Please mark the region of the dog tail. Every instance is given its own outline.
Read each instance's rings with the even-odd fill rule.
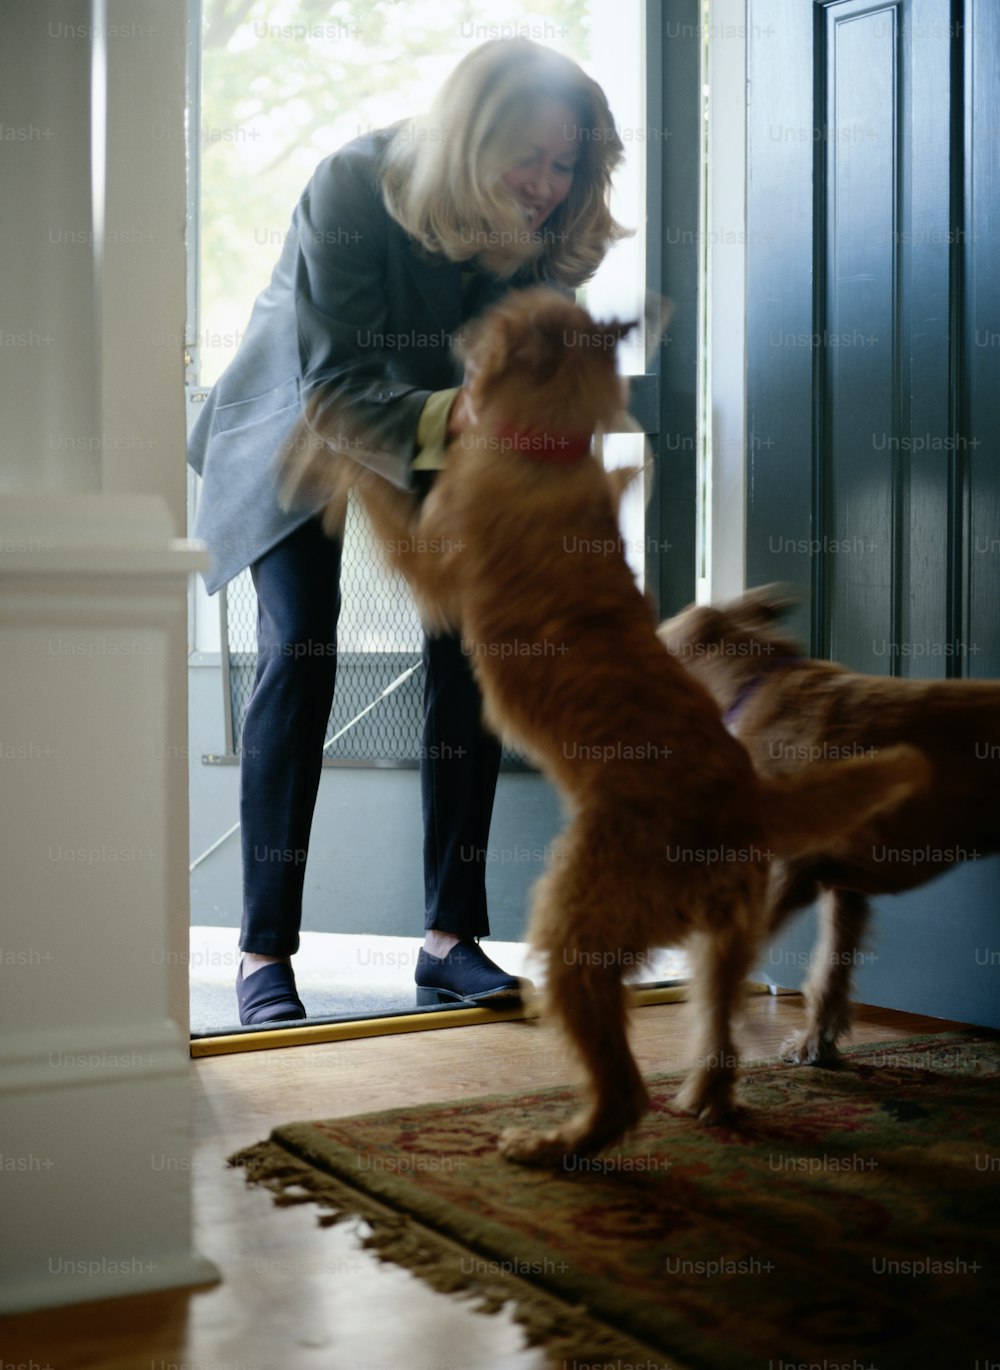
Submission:
[[[349,457],[340,454],[316,427],[314,416],[305,410],[279,451],[275,463],[278,485],[278,502],[282,511],[320,509],[324,533],[334,537],[343,535],[350,489],[359,477],[360,469]]]
[[[766,805],[768,837],[779,857],[796,858],[824,851],[877,814],[893,808],[928,786],[932,770],[923,752],[909,745],[897,745],[882,750],[873,756],[857,757],[815,765],[790,775],[762,780],[762,803]]]

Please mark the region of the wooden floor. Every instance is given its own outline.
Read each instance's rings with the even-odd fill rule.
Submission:
[[[205,1059],[194,1063],[194,1187],[197,1248],[220,1267],[223,1282],[203,1290],[167,1292],[0,1319],[0,1363],[58,1370],[422,1370],[541,1370],[553,1363],[539,1349],[524,1349],[521,1332],[506,1314],[483,1316],[454,1298],[434,1293],[398,1267],[380,1264],[359,1247],[353,1224],[321,1229],[313,1205],[277,1209],[266,1190],[246,1186],[243,1177],[224,1165],[228,1153],[266,1137],[273,1126],[296,1119],[344,1115],[394,1106],[563,1083],[573,1078],[551,1032],[536,1024],[512,1022]],[[686,1036],[681,1005],[640,1008],[634,1015],[632,1039],[641,1067],[648,1072],[684,1066]],[[800,998],[761,996],[750,999],[739,1035],[746,1058],[771,1056],[801,1017]],[[860,1009],[852,1041],[884,1041],[954,1025],[884,1010]]]

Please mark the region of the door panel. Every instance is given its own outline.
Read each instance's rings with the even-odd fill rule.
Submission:
[[[981,0],[749,0],[747,199],[747,582],[791,581],[808,593],[795,627],[814,652],[876,675],[1000,677],[1000,157],[1000,5]],[[860,995],[869,1002],[1000,1025],[995,926],[1000,900],[1000,859],[976,859],[912,894],[876,900],[877,942],[858,977]],[[806,974],[799,926],[770,950],[763,972],[778,983],[797,988]]]
[[[816,229],[826,233],[826,328],[818,330],[814,345],[823,359],[824,417],[822,480],[823,544],[819,555],[824,562],[829,653],[864,670],[879,670],[878,652],[893,639],[895,575],[894,505],[897,493],[897,464],[887,438],[896,430],[898,395],[894,338],[899,286],[896,267],[899,214],[896,173],[902,147],[898,122],[898,7],[875,9],[853,2],[827,8],[818,56],[818,77],[826,79],[826,97],[817,149],[825,165],[825,210]]]
[[[899,250],[900,276],[904,284],[900,301],[899,326],[906,366],[900,385],[900,418],[911,444],[900,451],[899,560],[907,575],[898,598],[898,632],[903,643],[932,643],[946,640],[952,611],[950,541],[955,525],[951,494],[957,474],[953,454],[957,399],[950,341],[951,282],[958,279],[954,245],[961,213],[948,169],[955,135],[951,122],[959,117],[957,82],[952,80],[949,6],[921,2],[907,18],[919,34],[934,33],[935,42],[915,41],[905,27],[901,38],[909,57],[902,66],[906,140]],[[947,672],[947,658],[926,654],[907,658],[900,673],[920,678],[938,678]]]
[[[961,371],[958,321],[964,263],[961,32],[949,0],[900,0],[889,4],[847,0],[752,0],[749,50],[748,337],[748,581],[787,580],[810,591],[798,626],[818,652],[871,672],[926,677],[996,672],[969,669],[973,655],[981,667],[987,648],[966,652],[972,607],[993,590],[998,558],[970,567],[965,545],[989,546],[981,523],[996,525],[995,463],[970,463],[969,414],[963,419],[962,382],[983,383]],[[972,474],[990,491],[971,513]]]
[[[969,0],[970,22],[965,38],[963,57],[967,74],[965,133],[968,167],[965,183],[966,230],[963,243],[965,263],[963,401],[964,429],[967,439],[961,455],[968,472],[963,513],[966,539],[960,562],[965,585],[965,640],[970,644],[966,670],[971,677],[1000,678],[1000,397],[1000,117],[1000,7],[995,0]]]
[[[814,370],[817,354],[811,346],[815,317],[813,252],[813,5],[779,0],[760,0],[751,6],[748,43],[747,294],[747,577],[749,585],[786,580],[809,588],[813,575],[814,433]],[[806,607],[796,625],[800,634],[810,640],[810,606]]]

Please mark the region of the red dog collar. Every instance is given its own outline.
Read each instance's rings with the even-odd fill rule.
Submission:
[[[500,451],[513,451],[537,463],[550,464],[573,464],[589,455],[593,436],[592,431],[574,430],[556,433],[540,430],[518,428],[513,425],[505,425],[496,430],[495,439]]]

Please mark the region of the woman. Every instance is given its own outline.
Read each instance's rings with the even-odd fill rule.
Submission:
[[[271,283],[258,299],[239,352],[211,392],[192,434],[188,460],[203,477],[195,530],[214,556],[205,584],[211,593],[249,564],[258,596],[258,669],[242,737],[241,786],[244,905],[238,997],[243,1024],[305,1017],[289,960],[298,948],[305,858],[335,680],[340,544],[325,537],[313,512],[278,508],[273,461],[306,405],[321,429],[325,408],[348,406],[364,426],[368,462],[402,488],[424,490],[440,467],[445,442],[469,424],[453,343],[464,325],[510,288],[542,281],[571,288],[588,279],[621,231],[609,212],[610,176],[623,151],[603,92],[573,61],[524,39],[489,41],[462,59],[427,115],[360,137],[321,163],[300,201]],[[426,938],[415,969],[419,1001],[493,1002],[517,997],[521,984],[490,961],[474,939],[487,935],[485,854],[500,754],[499,744],[481,728],[479,694],[456,636],[426,641],[422,777]]]

